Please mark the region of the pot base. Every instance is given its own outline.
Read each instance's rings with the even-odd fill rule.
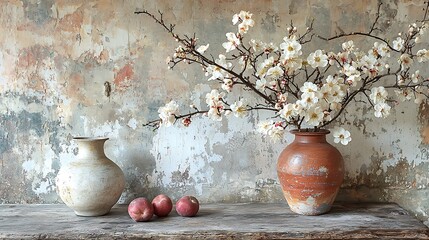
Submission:
[[[291,210],[292,211],[299,214],[304,215],[312,216],[325,214],[326,213],[330,211],[334,200],[337,194],[335,192],[331,197],[331,199],[327,200],[326,199],[322,200],[317,197],[321,195],[309,196],[307,199],[303,200],[297,199],[293,199],[285,193],[285,197]]]
[[[94,211],[77,211],[75,210],[74,212],[77,216],[88,217],[102,216],[108,214],[110,212],[110,208],[109,211],[104,210]]]

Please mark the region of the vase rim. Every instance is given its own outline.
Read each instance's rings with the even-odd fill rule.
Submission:
[[[77,136],[72,138],[74,139],[72,140],[81,141],[99,141],[103,140],[105,141],[109,139],[108,137],[91,137],[81,136]]]
[[[319,129],[318,131],[314,131],[314,129],[310,129],[306,128],[308,129],[296,129],[290,130],[290,133],[296,135],[326,135],[330,133],[330,131],[326,129]]]

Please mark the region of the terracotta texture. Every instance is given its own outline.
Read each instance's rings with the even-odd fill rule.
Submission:
[[[344,175],[344,167],[343,158],[340,152],[326,141],[326,136],[330,131],[324,130],[317,132],[301,132],[297,130],[292,130],[291,133],[295,135],[294,141],[285,148],[279,157],[277,168],[277,172],[284,195],[292,211],[300,214],[309,215],[317,215],[325,213],[329,211],[343,181]]]
[[[69,207],[73,209],[77,216],[98,216],[107,214],[116,203],[120,197],[124,189],[125,183],[124,175],[121,169],[104,154],[104,143],[109,138],[75,138],[79,146],[79,152],[75,160],[64,166],[60,170],[57,177],[57,191],[64,203]]]

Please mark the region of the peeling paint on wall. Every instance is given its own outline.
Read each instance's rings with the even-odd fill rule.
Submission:
[[[192,103],[198,106],[204,103],[199,99],[211,90],[205,76],[197,66],[179,66],[176,71],[168,71],[164,59],[174,51],[175,43],[166,33],[147,18],[132,13],[136,10],[144,8],[154,12],[159,9],[165,13],[165,19],[177,24],[179,31],[190,34],[194,32],[209,43],[214,53],[222,51],[221,44],[230,28],[231,15],[243,9],[253,12],[257,24],[251,33],[265,41],[280,41],[291,19],[298,28],[304,28],[314,17],[317,32],[330,34],[365,29],[374,16],[377,1],[257,1],[250,2],[242,0],[212,2],[191,0],[169,1],[64,1],[60,0],[32,1],[11,0],[0,3],[0,55],[0,203],[56,203],[60,201],[55,192],[55,178],[60,166],[72,160],[77,152],[76,145],[71,140],[73,136],[107,136],[111,139],[106,144],[106,154],[122,168],[128,181],[120,202],[127,202],[137,196],[152,197],[162,192],[176,199],[185,194],[197,195],[202,202],[243,202],[250,201],[273,202],[284,201],[277,179],[275,168],[278,155],[285,145],[293,139],[290,135],[282,143],[272,144],[254,131],[254,125],[265,113],[255,113],[245,120],[230,116],[219,123],[201,119],[195,120],[189,128],[174,127],[155,132],[141,125],[157,116],[157,108],[173,98],[186,106]],[[422,219],[428,219],[429,153],[429,106],[406,104],[396,109],[393,117],[382,121],[373,120],[371,111],[358,104],[339,120],[351,130],[354,142],[345,147],[339,147],[345,158],[346,178],[338,199],[349,201],[395,201]],[[383,4],[381,24],[388,34],[397,32],[422,9],[422,1],[394,1]],[[318,48],[323,42],[317,39],[310,50]]]

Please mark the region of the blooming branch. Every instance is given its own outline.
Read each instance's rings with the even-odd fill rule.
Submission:
[[[418,104],[429,99],[429,79],[421,75],[415,64],[429,62],[429,50],[418,48],[429,27],[428,14],[429,1],[426,4],[422,20],[409,25],[408,30],[400,34],[392,41],[375,33],[382,32],[377,23],[381,16],[381,2],[378,6],[376,17],[367,32],[358,32],[344,33],[330,37],[323,37],[314,33],[313,20],[301,35],[291,21],[287,34],[280,44],[267,43],[254,39],[247,40],[247,35],[255,23],[250,12],[242,11],[232,17],[232,24],[237,26],[237,31],[225,33],[226,40],[221,46],[226,50],[216,58],[207,54],[210,45],[199,40],[195,35],[191,37],[185,35],[181,36],[174,31],[174,25],[165,23],[161,11],[157,17],[145,10],[134,13],[147,15],[168,32],[179,44],[172,57],[166,59],[171,70],[179,63],[197,64],[201,66],[207,77],[214,87],[206,96],[207,109],[199,110],[193,105],[187,114],[179,114],[179,107],[174,100],[159,109],[159,118],[146,124],[154,127],[174,125],[180,118],[186,127],[194,116],[203,115],[220,122],[223,116],[232,113],[237,117],[245,117],[249,111],[262,110],[272,112],[272,119],[258,124],[259,131],[276,139],[281,139],[285,130],[291,127],[303,130],[319,131],[338,119],[352,101],[361,93],[365,100],[374,110],[374,117],[383,118],[388,116],[392,107],[401,101],[413,101]],[[336,53],[321,49],[303,54],[304,46],[312,41],[314,36],[327,41],[354,36],[362,36],[375,40],[372,47],[365,51],[360,50],[352,40],[342,43],[342,50]],[[342,128],[336,128],[334,132],[335,141],[346,145],[351,139],[350,133]],[[239,87],[254,95],[250,98],[245,94],[235,99],[232,90]]]

